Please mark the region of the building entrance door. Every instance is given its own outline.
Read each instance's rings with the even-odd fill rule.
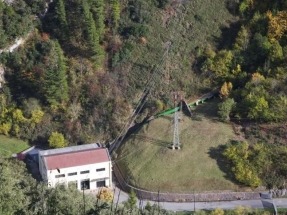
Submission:
[[[90,183],[89,179],[87,180],[82,180],[81,183],[81,190],[91,189],[90,188]]]

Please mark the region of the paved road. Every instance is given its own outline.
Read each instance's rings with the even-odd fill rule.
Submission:
[[[282,199],[277,199],[269,200],[271,199],[253,200],[244,200],[232,201],[210,202],[194,202],[196,203],[191,202],[187,203],[167,202],[160,202],[159,204],[162,208],[173,211],[191,211],[204,209],[211,210],[216,208],[229,209],[233,209],[239,206],[249,207],[254,208],[272,208],[272,201],[274,201],[275,205],[279,208],[287,208],[287,198],[280,198]],[[127,200],[128,198],[128,194],[116,188],[115,193],[114,203],[121,203]],[[145,205],[147,201],[144,200],[142,205]],[[156,204],[158,203],[150,201],[151,204],[155,203]]]

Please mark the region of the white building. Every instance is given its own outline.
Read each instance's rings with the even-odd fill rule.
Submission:
[[[88,144],[86,145],[72,146],[70,147],[39,151],[39,170],[43,180],[47,183],[49,187],[54,187],[57,183],[69,185],[67,186],[73,185],[77,187],[77,189],[96,189],[99,187],[112,187],[112,169],[111,160],[107,149],[99,147],[98,144]]]

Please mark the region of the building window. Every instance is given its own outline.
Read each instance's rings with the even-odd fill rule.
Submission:
[[[96,185],[97,183],[97,187],[105,187],[106,186],[105,181],[105,180],[101,181],[97,181]]]
[[[72,172],[74,173],[68,173],[68,176],[72,176],[77,175],[77,172]]]
[[[59,174],[54,177],[57,178],[65,177],[65,174]]]
[[[99,168],[101,169],[96,169],[96,173],[97,172],[105,171],[105,168]]]
[[[90,172],[91,171],[87,170],[85,171],[81,171],[80,174],[86,174]]]
[[[82,181],[81,182],[81,190],[91,189],[90,188],[90,181],[88,180],[84,180]]]

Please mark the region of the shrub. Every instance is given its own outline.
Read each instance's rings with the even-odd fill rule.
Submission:
[[[68,144],[63,135],[63,134],[56,132],[52,132],[52,133],[49,138],[48,140],[49,144],[50,147],[55,148],[62,148],[67,146]]]

